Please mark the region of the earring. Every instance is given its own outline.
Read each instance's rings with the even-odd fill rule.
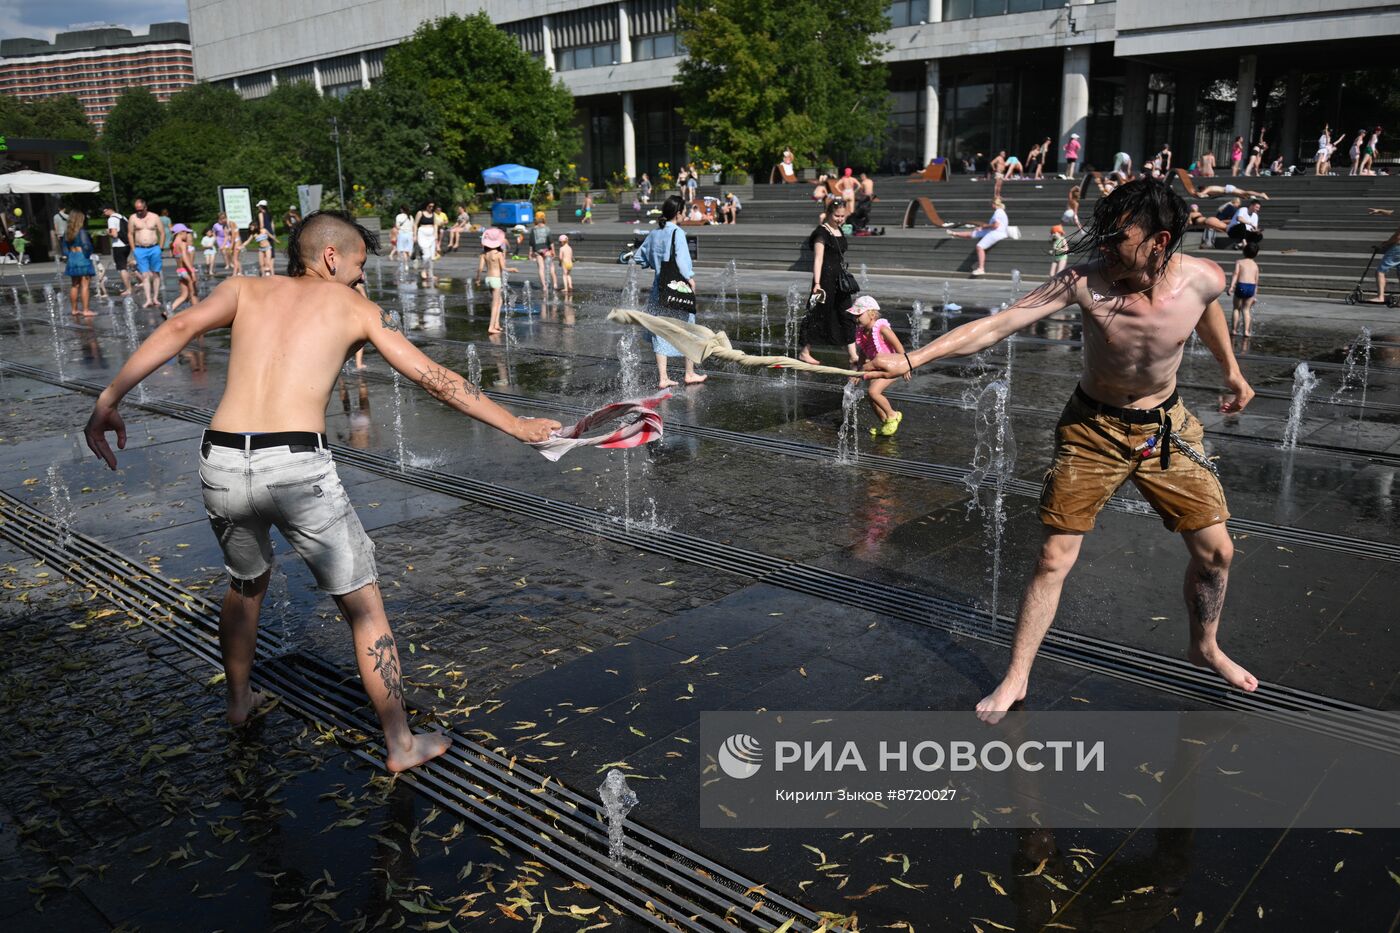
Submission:
[[[337,271],[335,267],[329,267],[330,274],[335,277]]]

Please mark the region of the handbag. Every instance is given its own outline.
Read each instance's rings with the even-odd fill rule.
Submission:
[[[678,231],[673,231],[669,256],[663,261],[658,277],[660,312],[663,316],[684,320],[696,313],[697,309],[695,294],[688,281],[681,273],[676,258],[676,235]]]

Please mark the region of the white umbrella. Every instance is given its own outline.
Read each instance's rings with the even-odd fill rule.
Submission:
[[[66,194],[97,193],[100,187],[98,182],[65,176],[28,170],[0,175],[0,194]]]

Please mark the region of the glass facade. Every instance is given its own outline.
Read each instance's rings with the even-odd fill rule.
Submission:
[[[893,28],[920,24],[927,21],[929,10],[929,0],[896,0],[887,7],[887,15]]]
[[[943,0],[943,20],[955,20],[1062,8],[1068,5],[1067,0]]]
[[[684,53],[677,37],[673,32],[635,38],[632,42],[632,57],[634,61],[641,61],[678,56]]]
[[[1024,158],[1030,147],[1047,137],[1058,138],[1060,72],[1047,68],[1012,68],[1008,67],[947,74],[942,79],[940,154],[950,158],[955,171],[961,170],[963,160],[989,159],[1001,150]]]
[[[922,164],[922,150],[925,119],[925,91],[923,74],[891,75],[890,112],[891,123],[887,134],[885,153],[881,166],[882,171],[898,171],[900,162],[905,163],[905,169]]]
[[[617,42],[607,42],[591,45],[562,49],[556,52],[556,71],[565,71],[616,64],[619,58],[619,46]]]

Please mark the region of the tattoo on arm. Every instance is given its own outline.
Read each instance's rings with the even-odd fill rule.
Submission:
[[[400,666],[392,634],[384,634],[368,650],[368,654],[376,660],[374,670],[380,674],[389,697],[398,701],[401,707],[406,707],[403,690]]]
[[[395,312],[391,309],[380,306],[381,322],[381,326],[388,330],[398,332],[402,332],[402,327]]]
[[[418,370],[421,385],[429,394],[442,401],[449,402],[458,398],[461,390],[475,398],[480,398],[480,389],[453,373],[439,367]]]

